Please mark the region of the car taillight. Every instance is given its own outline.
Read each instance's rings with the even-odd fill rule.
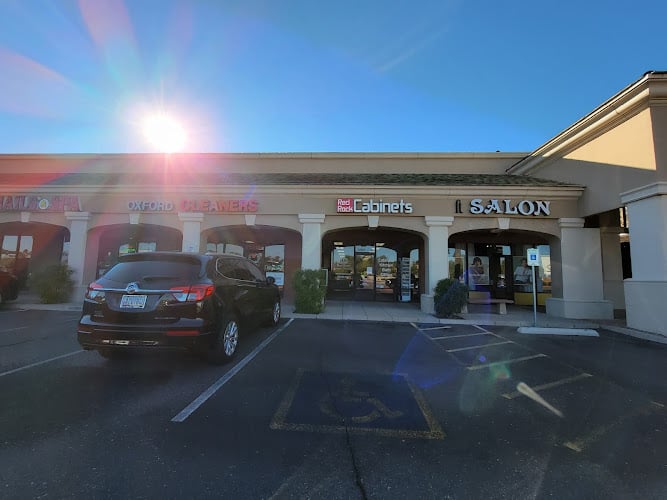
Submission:
[[[105,300],[105,292],[101,290],[103,286],[96,282],[92,282],[88,287],[85,296],[88,299],[96,301],[101,302]]]
[[[174,287],[170,287],[171,293],[177,302],[198,302],[209,296],[213,295],[214,291],[214,285],[195,285],[189,286]]]

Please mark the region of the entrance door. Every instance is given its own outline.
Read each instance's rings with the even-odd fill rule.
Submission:
[[[355,277],[354,281],[355,291],[355,299],[360,300],[374,300],[375,284],[375,246],[357,245],[355,248]]]
[[[493,298],[505,299],[510,298],[509,295],[508,286],[509,282],[507,272],[512,273],[512,265],[511,256],[501,255],[491,255],[489,263],[490,282],[489,282],[491,294]]]

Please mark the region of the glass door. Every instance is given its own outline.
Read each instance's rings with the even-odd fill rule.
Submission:
[[[355,248],[355,263],[354,267],[355,271],[354,281],[355,293],[355,299],[362,300],[374,300],[374,295],[376,275],[375,270],[375,247],[366,245],[357,245]]]
[[[491,297],[501,299],[509,298],[508,285],[509,284],[507,272],[511,272],[512,267],[511,256],[499,255],[494,255],[490,257],[489,265]]]
[[[331,266],[329,280],[329,292],[335,294],[333,297],[344,296],[340,298],[350,298],[345,296],[351,294],[355,288],[354,277],[355,273],[354,269],[354,246],[335,246],[331,253]]]
[[[397,252],[390,248],[386,248],[382,245],[378,243],[376,246],[376,272],[375,291],[377,300],[392,301],[396,300],[397,295],[400,290],[400,277],[398,271],[398,265]]]

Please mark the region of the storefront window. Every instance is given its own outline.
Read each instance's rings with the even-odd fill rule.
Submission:
[[[466,268],[466,255],[465,244],[461,243],[457,243],[454,248],[449,248],[448,251],[449,276],[454,279],[458,279],[461,283],[465,282],[464,272]]]
[[[18,236],[10,235],[5,235],[3,238],[2,247],[2,251],[0,259],[0,266],[4,268],[9,270],[13,270],[15,263],[17,254],[18,242]]]
[[[486,287],[490,284],[489,273],[489,257],[485,255],[468,255],[468,267],[467,269],[468,285],[471,290],[476,290],[480,287]]]
[[[539,265],[536,270],[536,279],[535,284],[537,293],[551,293],[551,272],[550,249],[549,245],[538,245],[537,247],[523,246],[521,255],[516,255],[512,257],[514,269],[514,274],[513,279],[515,292],[532,292],[532,285],[533,269],[527,266],[527,261],[524,262],[527,257],[527,252],[529,248],[537,248],[539,253]]]
[[[63,241],[62,251],[61,256],[61,264],[67,264],[69,260],[69,256],[70,242],[68,241]]]
[[[206,252],[209,253],[220,253],[218,254],[224,253],[224,243],[220,243],[208,242],[206,245]]]
[[[331,253],[331,274],[329,282],[329,287],[333,290],[351,290],[353,287],[354,259],[354,246],[335,246]]]
[[[146,252],[155,251],[157,247],[157,242],[139,242],[138,245],[138,251],[139,253]]]
[[[267,277],[271,276],[276,280],[276,284],[280,287],[284,287],[285,259],[285,245],[267,245],[264,250],[264,270]]]
[[[129,254],[134,253],[136,253],[136,249],[134,245],[132,244],[127,243],[120,245],[118,253],[120,256]]]
[[[225,245],[223,253],[235,255],[240,256],[244,256],[244,249],[242,246],[234,244],[227,243]]]
[[[540,280],[538,280],[538,286],[542,285],[541,286],[543,292],[551,292],[551,272],[550,249],[549,245],[538,245],[538,249],[540,257]]]

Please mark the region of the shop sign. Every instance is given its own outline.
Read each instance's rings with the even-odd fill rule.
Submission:
[[[258,200],[248,199],[225,200],[197,199],[187,199],[180,202],[180,210],[184,212],[256,212],[258,207]]]
[[[246,199],[237,200],[209,199],[184,199],[178,204],[178,209],[183,212],[215,212],[219,213],[230,212],[256,212],[258,207],[258,200]],[[174,202],[166,200],[130,200],[127,205],[129,211],[152,212],[172,212],[177,206]]]
[[[0,195],[0,209],[3,211],[58,212],[73,211],[81,211],[81,205],[79,196],[52,196],[30,195]]]
[[[174,203],[170,201],[160,200],[133,200],[128,202],[128,211],[140,211],[147,212],[145,211],[158,212],[169,212],[173,211],[174,207]]]
[[[345,198],[339,198],[337,201],[337,213],[363,213],[380,214],[384,213],[393,214],[411,214],[413,211],[412,203],[406,202],[402,199],[398,202],[385,202],[381,199],[377,201],[372,199],[365,201],[361,199]]]
[[[516,214],[526,216],[531,216],[550,215],[550,201],[534,200],[522,200],[516,203],[509,199],[497,200],[499,199],[491,199],[485,204],[482,199],[477,198],[470,201],[470,213],[473,214]]]

